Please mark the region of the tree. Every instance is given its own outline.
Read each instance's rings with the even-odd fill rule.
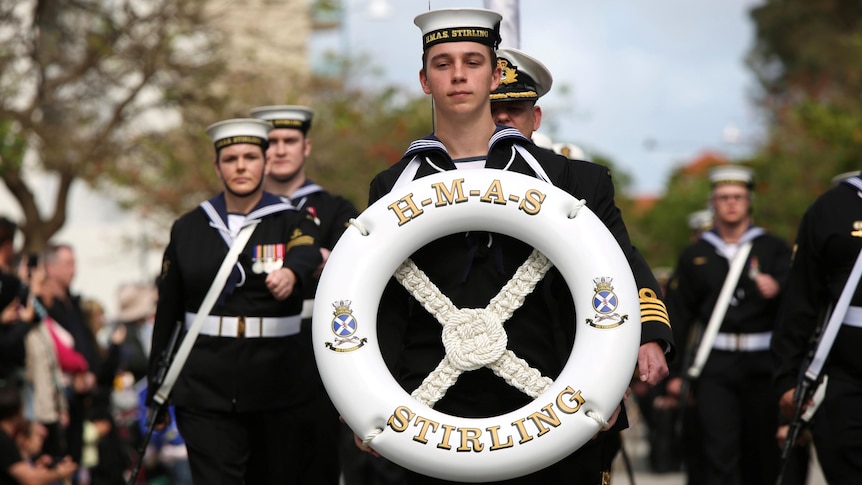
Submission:
[[[55,1],[51,0],[0,0],[0,171],[0,177],[22,208],[24,219],[20,226],[24,236],[24,252],[38,251],[65,223],[69,189],[77,179],[96,186],[106,173],[121,174],[122,168],[114,164],[129,148],[134,134],[146,129],[157,129],[160,125],[147,122],[147,117],[164,113],[164,109],[198,100],[201,95],[200,87],[219,67],[215,53],[215,32],[206,25],[202,0],[116,0],[109,2],[94,0]],[[59,182],[51,213],[44,218],[38,211],[33,192],[24,175],[26,159],[33,159],[37,168],[57,176]]]
[[[233,88],[218,101],[185,106],[181,112],[183,122],[175,131],[146,133],[137,139],[133,150],[124,157],[122,174],[114,173],[114,179],[129,191],[121,198],[126,205],[145,206],[154,213],[172,218],[192,208],[222,189],[213,169],[214,151],[204,129],[216,120],[236,117],[247,117],[252,107],[273,104],[303,104],[312,107],[315,113],[311,131],[312,153],[306,165],[307,176],[331,192],[344,196],[361,209],[365,207],[371,178],[378,172],[400,159],[410,142],[431,132],[431,108],[425,97],[412,95],[399,88],[384,85],[376,89],[362,87],[382,84],[373,80],[376,74],[361,57],[353,61],[334,59],[343,66],[334,74],[313,74],[306,83],[297,83],[285,99],[271,99],[262,94],[262,86],[253,80],[233,80],[228,73],[226,83]]]
[[[860,169],[862,153],[862,23],[862,2],[842,0],[769,0],[751,12],[756,30],[756,40],[747,60],[760,83],[761,91],[757,99],[769,122],[768,138],[750,162],[769,185],[768,196],[756,201],[759,219],[770,221],[779,235],[792,239],[805,208],[821,193],[829,187],[831,178],[837,174]]]
[[[752,10],[751,16],[756,28],[756,39],[748,57],[748,63],[757,77],[764,91],[763,101],[772,106],[779,104],[794,104],[797,99],[812,98],[822,99],[841,98],[853,92],[858,100],[858,94],[862,89],[862,3],[850,0],[767,0],[764,4]]]
[[[633,240],[652,267],[673,267],[680,252],[690,241],[691,231],[687,224],[688,216],[692,213],[706,208],[710,191],[707,172],[716,165],[731,163],[728,159],[716,153],[706,152],[699,156],[693,161],[674,170],[670,176],[665,195],[643,215],[635,219],[632,225]]]

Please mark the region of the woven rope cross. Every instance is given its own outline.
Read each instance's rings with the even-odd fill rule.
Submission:
[[[523,303],[525,299],[553,265],[542,253],[534,250],[530,256],[518,269],[512,278],[489,303],[485,309],[458,309],[409,258],[395,271],[395,277],[443,326],[443,340],[446,356],[412,394],[414,398],[431,407],[444,396],[446,392],[463,372],[487,367],[512,386],[534,398],[539,395],[553,383],[552,379],[542,376],[540,372],[506,348],[507,338],[503,325]]]

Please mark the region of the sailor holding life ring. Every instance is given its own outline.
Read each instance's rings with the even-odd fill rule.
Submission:
[[[495,124],[491,116],[489,94],[501,81],[494,50],[499,42],[499,14],[479,8],[430,11],[415,18],[423,39],[422,89],[434,99],[435,132],[411,145],[401,161],[377,175],[371,183],[369,207],[339,241],[325,269],[315,302],[314,345],[323,378],[339,411],[366,445],[408,469],[410,483],[483,482],[519,477],[510,483],[603,483],[610,471],[584,467],[571,445],[573,435],[581,444],[612,424],[637,361],[642,311],[665,328],[664,349],[672,351],[672,337],[657,283],[631,242],[614,201],[612,180],[605,166],[570,160],[537,147],[515,129]],[[349,299],[353,336],[367,339],[363,346],[343,353],[332,332],[333,302]],[[590,326],[585,320],[595,318],[594,297],[616,294],[615,325]],[[365,263],[376,255],[388,261],[372,265]],[[577,276],[576,267],[596,272]],[[382,375],[390,372],[394,378],[390,385]],[[630,263],[645,270],[632,272]],[[357,258],[356,246],[366,252]],[[377,384],[376,392],[363,391]]]

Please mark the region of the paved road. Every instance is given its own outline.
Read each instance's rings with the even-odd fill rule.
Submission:
[[[646,438],[648,430],[640,419],[637,408],[628,401],[627,406],[627,413],[631,427],[623,432],[623,445],[631,460],[634,471],[634,485],[686,485],[685,474],[681,472],[656,474],[651,472],[648,465],[648,458],[649,447]],[[611,485],[627,485],[631,483],[622,459],[619,455],[612,470]],[[818,464],[814,458],[810,471],[808,485],[827,485]]]

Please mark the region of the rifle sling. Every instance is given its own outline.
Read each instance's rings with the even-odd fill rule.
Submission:
[[[748,241],[740,247],[730,263],[729,269],[715,305],[696,352],[694,361],[687,371],[688,377],[692,379],[698,378],[708,358],[717,335],[725,316],[735,289],[739,281],[741,273],[753,245],[752,241]]]
[[[842,325],[862,274],[862,251],[860,251],[852,270],[838,299],[828,320],[816,349],[814,356],[805,372],[805,378],[815,382],[819,379],[824,365],[841,325]]]
[[[250,237],[260,220],[251,221],[241,229],[230,248],[199,309],[171,364],[165,377],[154,397],[154,401],[163,405],[167,400],[176,381],[191,351],[205,319],[209,315],[238,259],[239,254],[245,247]]]

